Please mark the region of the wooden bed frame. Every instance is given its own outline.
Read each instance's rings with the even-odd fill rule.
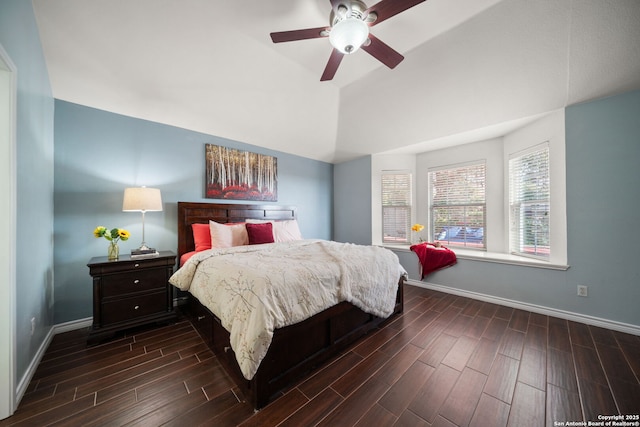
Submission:
[[[275,330],[271,345],[256,374],[250,382],[243,377],[230,344],[229,334],[222,326],[219,319],[214,315],[195,298],[190,296],[187,311],[193,324],[207,344],[213,351],[255,409],[261,408],[279,396],[288,387],[293,385],[317,367],[341,352],[349,345],[387,320],[365,313],[350,303],[342,302],[298,324]],[[207,223],[210,219],[221,223],[234,222],[243,222],[247,219],[261,219],[284,220],[296,218],[296,208],[291,206],[201,203],[197,202],[178,202],[178,256],[194,250],[194,244],[191,223]],[[394,315],[403,311],[403,291],[404,277],[400,277]]]

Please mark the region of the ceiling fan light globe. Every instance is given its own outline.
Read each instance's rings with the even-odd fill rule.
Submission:
[[[329,41],[333,47],[344,54],[350,54],[358,50],[366,41],[369,35],[369,28],[367,24],[361,20],[356,18],[347,18],[335,24],[331,30],[329,37]]]

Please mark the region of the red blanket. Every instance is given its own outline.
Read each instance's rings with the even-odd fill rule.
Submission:
[[[433,243],[423,243],[411,245],[410,250],[416,253],[422,267],[421,278],[422,279],[428,274],[440,269],[453,265],[457,263],[457,257],[453,251],[443,246],[436,247]]]

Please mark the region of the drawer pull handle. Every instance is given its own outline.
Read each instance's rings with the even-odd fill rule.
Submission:
[[[206,316],[198,316],[197,319],[199,321],[203,320],[203,318],[204,320]]]
[[[140,280],[136,279],[135,281],[134,279],[134,284],[136,284],[140,283]]]
[[[139,308],[139,306],[137,305],[133,308],[136,310],[140,309]]]
[[[136,268],[140,266],[139,265],[141,264],[138,263],[134,264],[135,269]]]
[[[229,351],[230,349],[231,351],[231,347],[227,346],[226,347],[225,345],[224,350],[225,353]]]

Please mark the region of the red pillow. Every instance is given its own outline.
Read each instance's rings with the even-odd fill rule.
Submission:
[[[182,267],[192,256],[196,254],[196,251],[192,251],[184,254],[180,257],[180,262],[179,266]]]
[[[249,223],[245,224],[249,239],[249,245],[258,244],[273,243],[274,241],[273,233],[272,228],[272,223],[268,223],[254,224]]]
[[[195,247],[195,251],[198,252],[210,249],[212,247],[210,230],[209,223],[205,224],[194,223],[192,226],[193,235]]]

